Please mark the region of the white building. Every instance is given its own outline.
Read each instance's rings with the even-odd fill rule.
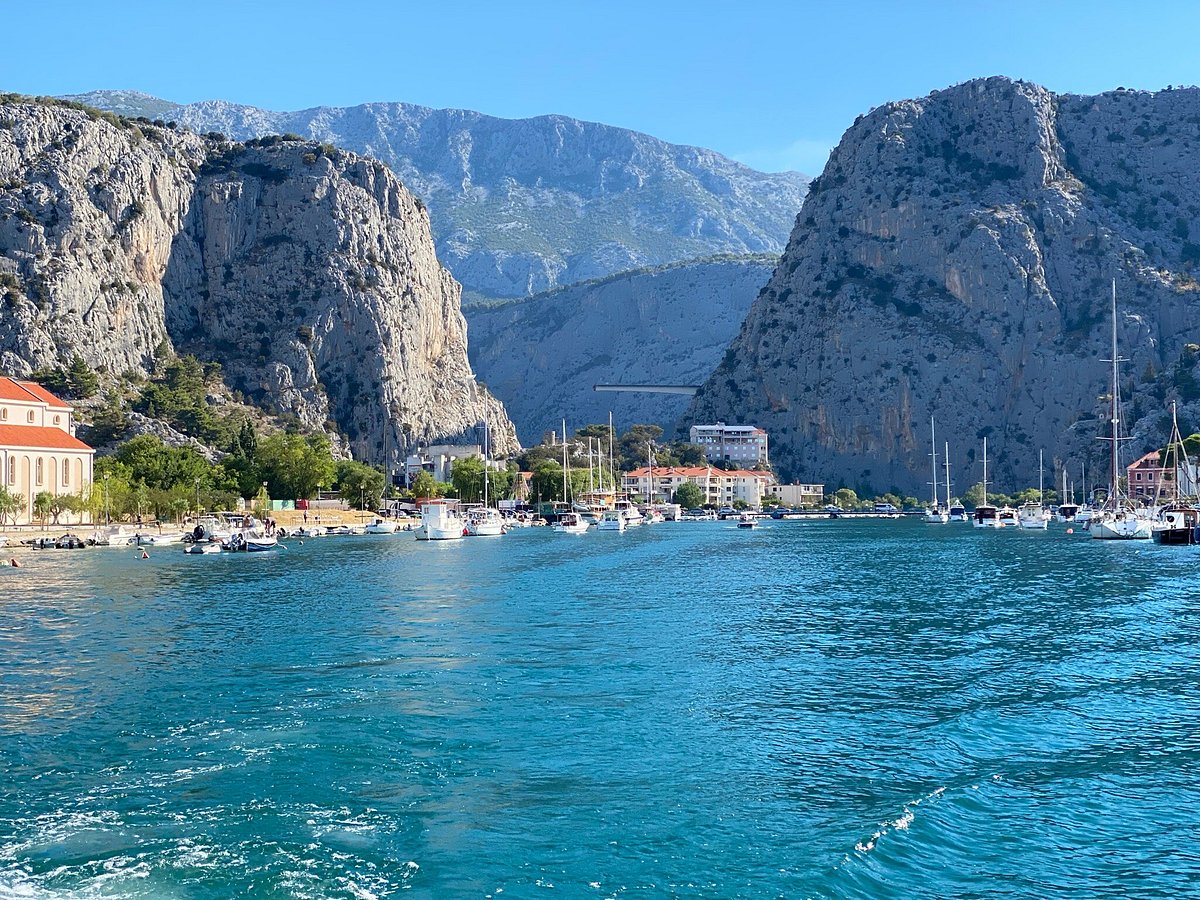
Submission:
[[[767,432],[760,428],[748,425],[728,425],[720,422],[714,425],[693,425],[690,429],[690,442],[701,446],[704,450],[706,459],[711,462],[728,462],[748,467],[769,465]]]
[[[74,409],[36,383],[0,377],[0,476],[7,491],[21,496],[22,505],[16,516],[16,524],[30,524],[34,522],[33,508],[35,497],[43,492],[55,495],[83,493],[93,480],[93,450],[74,436]],[[59,523],[76,523],[88,520],[88,514],[64,514],[59,517]]]
[[[475,458],[482,458],[482,445],[474,444],[472,445],[433,445],[421,448],[407,457],[405,467],[405,484],[410,486],[417,475],[423,470],[431,473],[436,481],[449,482],[454,461],[458,459]]]
[[[703,491],[706,505],[729,506],[736,500],[741,500],[751,506],[759,507],[775,477],[768,471],[724,470],[712,467],[664,467],[642,468],[623,474],[623,490],[657,502],[664,502],[672,498],[676,490],[685,482],[692,482]]]
[[[777,499],[784,505],[789,507],[818,506],[823,502],[823,484],[808,484],[794,483],[785,485],[777,484],[770,485],[767,492]]]

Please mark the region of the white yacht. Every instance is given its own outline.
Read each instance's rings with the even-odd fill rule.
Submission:
[[[481,507],[473,507],[467,511],[465,518],[465,528],[468,536],[500,536],[506,533],[505,522],[496,509],[486,506]]]
[[[596,530],[601,531],[624,532],[627,527],[625,516],[620,510],[606,510],[601,516],[596,525]]]
[[[557,533],[576,534],[583,534],[587,532],[590,526],[589,522],[578,512],[566,512],[561,514],[556,522],[552,526],[552,531]]]
[[[370,534],[395,534],[399,529],[398,523],[392,520],[388,520],[377,516],[373,521],[365,526],[365,533]]]

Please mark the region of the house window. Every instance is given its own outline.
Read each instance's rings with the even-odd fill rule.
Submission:
[[[43,459],[39,457],[36,462],[35,470],[36,474],[35,476],[36,484],[40,485],[43,484],[44,474],[44,466]]]
[[[0,408],[0,421],[6,421],[8,418],[8,409],[8,407]]]
[[[69,486],[70,481],[69,474],[69,461],[64,460],[62,466],[62,485],[65,487]]]
[[[61,416],[59,415],[55,415],[53,420],[55,425],[61,424]]]
[[[8,480],[9,484],[16,484],[16,458],[10,457],[8,465]]]
[[[27,414],[27,420],[29,423],[33,423],[35,419],[35,412],[31,409]]]

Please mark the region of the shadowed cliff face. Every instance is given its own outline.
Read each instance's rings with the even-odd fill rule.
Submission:
[[[480,379],[503,400],[523,442],[536,442],[564,417],[570,427],[606,422],[610,410],[619,429],[634,423],[657,424],[670,432],[690,401],[686,395],[595,392],[596,383],[698,384],[715,367],[774,263],[763,257],[696,261],[655,270],[625,273],[595,282],[565,287],[533,298],[467,307],[472,363]]]
[[[0,369],[21,374],[79,353],[91,366],[115,373],[148,369],[155,348],[165,340],[202,358],[222,362],[227,381],[270,410],[294,414],[312,428],[333,421],[359,457],[381,461],[385,447],[393,457],[411,443],[471,435],[486,420],[498,452],[516,447],[515,434],[500,404],[476,383],[468,365],[459,286],[437,262],[424,209],[382,163],[299,141],[247,147],[150,126],[124,126],[75,110],[26,104],[0,105],[0,291],[5,294],[0,322]]]
[[[932,415],[949,443],[957,490],[964,490],[982,475],[976,461],[982,436],[989,437],[989,477],[1001,491],[1037,484],[1038,448],[1076,474],[1085,459],[1098,474],[1105,450],[1094,438],[1107,427],[1110,282],[1116,279],[1125,406],[1124,416],[1136,435],[1128,456],[1165,441],[1163,412],[1170,397],[1196,401],[1179,383],[1192,362],[1184,345],[1200,340],[1200,288],[1191,271],[1200,261],[1200,91],[1115,92],[1094,97],[1057,96],[1036,86],[993,77],[876,109],[850,127],[810,194],[779,266],[719,366],[694,401],[689,417],[760,424],[771,432],[773,459],[787,474],[881,490],[895,486],[923,497],[928,479],[928,427]]]
[[[802,202],[808,179],[797,173],[762,174],[708,149],[672,144],[630,130],[553,115],[511,121],[464,110],[437,110],[405,103],[375,103],[346,108],[323,107],[293,112],[278,112],[222,101],[177,105],[134,92],[97,91],[74,99],[122,113],[174,119],[200,132],[219,131],[238,139],[291,132],[363,153],[386,162],[430,208],[438,256],[468,289],[492,297],[524,296],[586,279],[718,253],[779,253]]]

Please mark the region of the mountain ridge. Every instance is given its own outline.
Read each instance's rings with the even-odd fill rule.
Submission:
[[[173,119],[199,132],[219,131],[240,139],[291,131],[381,159],[429,206],[439,256],[468,290],[495,297],[524,295],[645,265],[658,265],[716,253],[780,252],[803,201],[808,179],[798,173],[761,173],[711,150],[663,141],[648,134],[556,114],[520,119],[505,119],[469,110],[440,109],[391,101],[280,112],[224,101],[173,104],[138,92],[96,91],[69,98],[123,113]]]

